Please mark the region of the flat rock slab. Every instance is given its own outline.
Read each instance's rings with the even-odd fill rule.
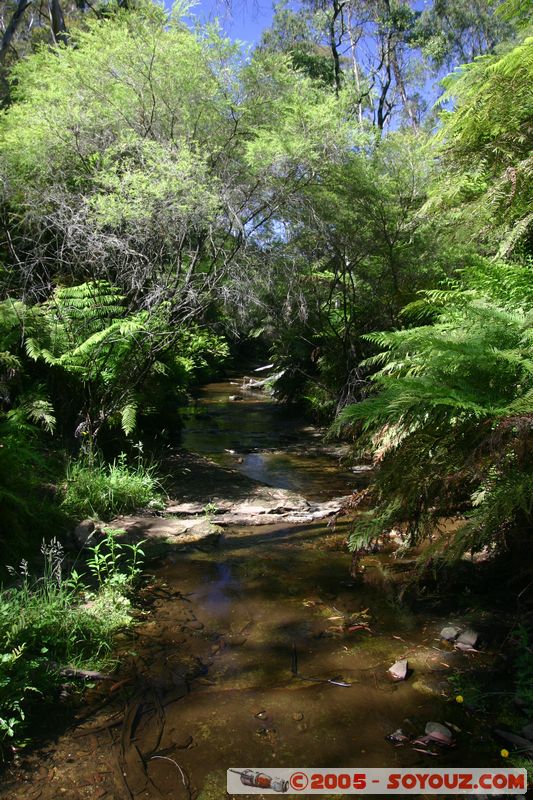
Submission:
[[[240,502],[232,502],[227,499],[214,498],[208,505],[203,506],[199,503],[173,502],[166,507],[166,513],[180,517],[194,514],[198,516],[209,514],[209,521],[217,525],[226,526],[230,525],[244,527],[284,523],[293,524],[300,524],[326,518],[339,512],[350,497],[343,497],[319,504],[312,504],[303,497],[285,490],[266,487],[259,487],[250,498]],[[190,525],[191,519],[178,520]]]
[[[215,545],[222,535],[222,528],[204,519],[195,518],[189,519],[171,519],[159,517],[124,516],[116,518],[110,523],[110,527],[125,530],[125,539],[130,542],[137,542],[143,540],[168,544],[169,546],[176,547],[195,545]]]

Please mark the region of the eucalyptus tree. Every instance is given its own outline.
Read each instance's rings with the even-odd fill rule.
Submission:
[[[414,2],[404,0],[307,0],[291,5],[285,0],[276,6],[272,27],[263,34],[261,47],[267,47],[290,54],[294,65],[326,80],[339,96],[343,86],[351,91],[353,109],[360,123],[366,117],[381,131],[389,125],[407,124],[415,128],[419,127],[428,110],[428,78],[442,77],[442,68],[452,69],[458,64],[492,51],[497,43],[509,35],[511,26],[498,11],[502,0],[434,0],[421,11]]]

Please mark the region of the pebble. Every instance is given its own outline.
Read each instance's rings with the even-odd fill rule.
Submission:
[[[296,721],[300,721],[304,719],[304,714],[300,712],[296,712],[292,714],[292,719]]]
[[[188,621],[187,626],[188,628],[194,630],[201,630],[204,628],[204,624],[197,620],[193,620],[189,622]]]

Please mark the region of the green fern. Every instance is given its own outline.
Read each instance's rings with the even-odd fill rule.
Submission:
[[[373,377],[377,394],[360,403],[346,408],[338,420],[337,427],[358,425],[364,434],[359,443],[377,453],[379,466],[374,488],[376,508],[358,521],[351,545],[356,549],[362,539],[377,538],[388,524],[409,523],[413,541],[430,534],[439,517],[456,511],[474,498],[471,515],[457,535],[448,555],[458,556],[463,550],[501,542],[515,527],[532,523],[533,486],[531,482],[533,455],[533,366],[532,353],[533,268],[485,261],[464,273],[464,289],[447,294],[446,303],[433,324],[395,332],[372,334],[366,338],[383,350],[366,363],[382,366]]]

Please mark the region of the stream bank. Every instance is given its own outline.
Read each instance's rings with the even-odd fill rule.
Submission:
[[[476,715],[455,703],[446,676],[475,662],[480,671],[494,662],[495,654],[458,651],[439,637],[442,627],[458,621],[436,611],[399,604],[390,578],[412,571],[412,563],[395,560],[391,551],[367,557],[362,575],[352,580],[345,545],[347,522],[340,518],[333,527],[327,518],[290,519],[291,515],[322,513],[366,479],[364,472],[340,468],[331,449],[321,450],[316,430],[302,427],[267,398],[253,396],[237,402],[227,399],[236,389],[230,383],[206,388],[185,426],[184,451],[171,453],[166,466],[173,472],[175,498],[164,514],[117,520],[134,535],[145,536],[158,525],[162,542],[154,580],[143,591],[146,619],[119,640],[117,652],[120,667],[115,676],[88,689],[84,704],[51,725],[40,746],[20,756],[7,772],[0,797],[49,800],[182,798],[186,800],[219,800],[225,796],[226,768],[243,764],[262,767],[305,766],[482,766],[498,763],[498,746],[478,725]],[[436,757],[385,738],[400,727],[411,736],[420,735],[431,720],[453,726],[457,747],[435,750]],[[390,665],[406,657],[412,672],[406,682],[392,683],[386,673]],[[209,537],[186,541],[185,521],[205,526]],[[468,623],[480,624],[474,609]],[[175,538],[169,543],[168,530],[174,528]]]

